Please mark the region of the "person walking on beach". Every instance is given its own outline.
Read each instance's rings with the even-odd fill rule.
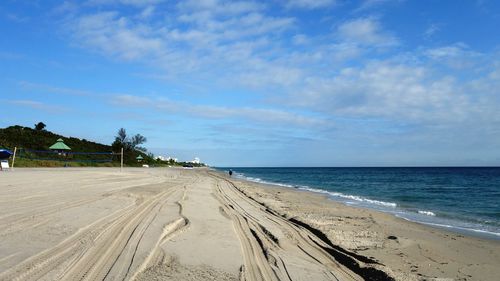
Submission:
[[[229,176],[231,177],[233,173],[233,171],[231,170],[229,170]]]

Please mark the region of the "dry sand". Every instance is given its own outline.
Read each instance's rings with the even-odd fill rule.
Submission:
[[[495,280],[500,274],[500,242],[467,237],[400,220],[389,215],[367,210],[346,207],[315,194],[227,179],[224,175],[204,169],[125,169],[123,173],[113,168],[66,168],[62,169],[18,169],[0,174],[0,280],[364,280],[427,280],[431,279],[482,280]]]

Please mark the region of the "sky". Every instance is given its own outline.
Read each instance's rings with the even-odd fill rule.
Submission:
[[[257,1],[193,0],[88,0],[84,1],[20,0],[3,0],[0,5],[0,101],[2,105],[0,127],[18,124],[31,127],[40,121],[47,124],[47,130],[111,145],[119,128],[124,127],[130,135],[139,133],[147,137],[146,149],[155,154],[189,160],[195,158],[214,166],[500,166],[500,1],[490,0],[279,0]]]

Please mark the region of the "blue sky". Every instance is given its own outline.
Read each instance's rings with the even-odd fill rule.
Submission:
[[[500,2],[491,0],[462,1],[430,0],[364,0],[360,1],[324,0],[280,0],[258,1],[189,0],[185,1],[140,0],[36,1],[4,0],[0,5],[0,100],[4,105],[0,127],[16,124],[30,126],[42,120],[50,131],[110,144],[120,126],[132,134],[140,133],[149,138],[146,147],[153,153],[188,160],[195,157],[214,166],[411,166],[434,165],[500,165]]]

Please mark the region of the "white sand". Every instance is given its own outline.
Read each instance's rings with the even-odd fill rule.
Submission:
[[[433,259],[455,265],[442,273],[431,273],[437,277],[449,278],[463,277],[470,280],[489,280],[490,276],[500,276],[490,264],[498,263],[498,243],[466,238],[448,240],[443,232],[403,222],[382,214],[336,205],[319,196],[283,189],[277,189],[227,179],[219,174],[203,169],[127,169],[122,173],[113,168],[66,168],[62,169],[17,169],[0,175],[0,280],[361,280],[365,278],[422,280],[431,277],[426,272],[406,264],[421,266],[429,260],[419,261],[419,252],[411,250],[417,245]],[[404,232],[410,224],[419,234],[439,233],[426,240]],[[450,275],[453,268],[467,270],[464,263],[482,263],[463,274]],[[463,257],[464,249],[473,251],[478,257]],[[429,250],[435,245],[445,244],[449,247],[440,246],[444,253]],[[398,235],[397,241],[386,240],[387,233]],[[455,248],[460,257],[452,258],[449,251]],[[354,238],[353,229],[366,239]],[[361,224],[366,230],[353,227]],[[488,274],[475,269],[489,270]],[[301,221],[289,220],[294,216]]]

